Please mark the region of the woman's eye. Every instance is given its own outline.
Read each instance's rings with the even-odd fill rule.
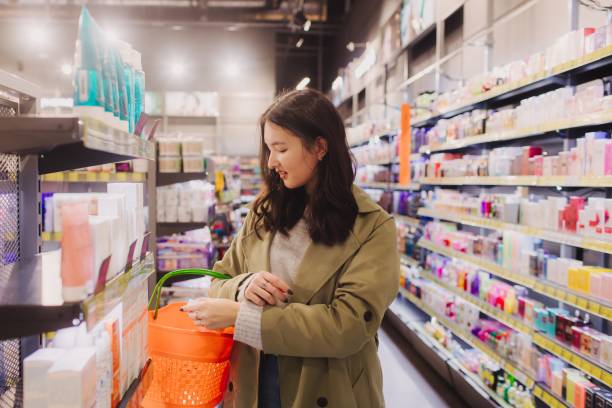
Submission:
[[[279,150],[279,153],[283,153],[287,151],[287,149],[282,149],[284,150]]]

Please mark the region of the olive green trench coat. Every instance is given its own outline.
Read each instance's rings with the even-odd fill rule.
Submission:
[[[384,406],[381,369],[377,351],[377,333],[386,310],[397,294],[399,279],[399,257],[396,244],[396,231],[393,219],[377,205],[360,188],[352,187],[359,212],[349,238],[344,243],[330,246],[312,243],[307,249],[298,269],[289,306],[284,308],[266,307],[262,315],[261,329],[264,353],[278,355],[281,407],[355,407],[372,408]],[[255,233],[252,216],[250,212],[239,234],[222,260],[214,265],[214,269],[232,275],[233,279],[213,282],[209,296],[236,300],[241,283],[254,272],[270,271],[269,252],[273,234],[260,229],[261,240]],[[259,352],[249,346],[236,342],[232,353],[230,377],[223,407],[249,408],[257,407]]]

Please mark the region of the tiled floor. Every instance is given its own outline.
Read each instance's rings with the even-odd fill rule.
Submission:
[[[407,343],[400,334],[395,331],[390,325],[385,325],[379,334],[380,341],[379,352],[383,371],[384,391],[385,400],[387,408],[406,407],[431,408],[442,408],[446,407],[459,408],[467,407],[454,390],[431,369],[425,361],[412,350],[406,347]]]

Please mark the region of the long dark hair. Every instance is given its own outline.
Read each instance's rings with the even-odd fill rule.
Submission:
[[[358,212],[358,207],[352,192],[352,186],[355,175],[354,163],[347,144],[344,123],[332,103],[320,92],[313,90],[296,90],[284,94],[277,98],[260,118],[261,139],[260,162],[263,185],[262,191],[256,200],[253,208],[257,225],[263,224],[266,230],[287,234],[304,215],[307,222],[311,239],[316,243],[331,245],[343,242],[348,238]],[[289,131],[301,139],[303,146],[308,149],[313,149],[316,139],[322,136],[327,142],[327,153],[318,164],[315,172],[316,182],[312,194],[308,195],[305,188],[287,189],[278,174],[267,167],[270,151],[264,141],[264,126],[268,121]]]

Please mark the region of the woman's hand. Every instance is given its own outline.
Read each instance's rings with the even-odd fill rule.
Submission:
[[[261,271],[253,275],[244,293],[245,298],[255,304],[260,306],[271,305],[277,305],[283,303],[288,303],[288,296],[294,294],[289,287],[284,281],[270,273]]]
[[[240,307],[239,303],[231,300],[216,298],[200,298],[190,302],[181,308],[182,311],[187,312],[189,317],[193,320],[197,326],[201,326],[211,330],[223,329],[235,325]]]

